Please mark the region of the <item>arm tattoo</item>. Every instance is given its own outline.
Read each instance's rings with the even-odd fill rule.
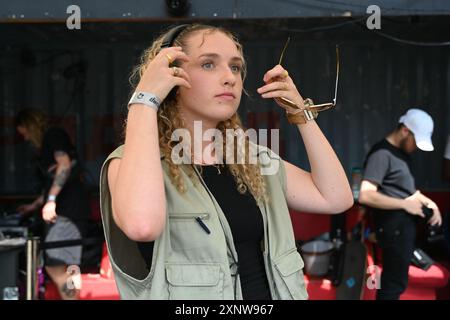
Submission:
[[[61,188],[63,187],[67,180],[69,176],[70,172],[70,168],[62,168],[62,170],[58,173],[56,174],[54,178],[53,185],[54,186]],[[55,159],[59,157],[61,157],[68,156],[66,152],[65,151],[57,150],[58,151],[54,151],[54,155]]]
[[[67,180],[67,179],[69,175],[69,170],[65,168],[64,168],[57,174],[56,175],[54,179],[53,185],[62,188]]]

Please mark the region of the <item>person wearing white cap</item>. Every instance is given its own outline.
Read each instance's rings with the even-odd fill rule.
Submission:
[[[360,190],[359,203],[366,205],[372,209],[377,240],[378,244],[382,251],[383,269],[381,276],[381,285],[377,292],[377,300],[397,300],[406,289],[408,282],[408,273],[410,263],[415,247],[416,224],[421,217],[427,219],[430,225],[441,225],[442,221],[439,209],[435,203],[416,189],[414,178],[410,170],[410,154],[419,149],[423,151],[433,151],[432,136],[434,124],[430,115],[421,109],[410,109],[400,118],[396,129],[384,139],[373,146],[367,155],[364,165],[364,173]],[[428,216],[424,214],[428,212],[432,212]],[[423,210],[427,208],[432,210]]]
[[[423,151],[433,151],[434,149],[431,138],[433,132],[434,124],[432,119],[430,115],[424,111],[420,109],[413,109],[408,110],[406,114],[400,117],[399,123],[404,125],[413,135],[417,148]]]

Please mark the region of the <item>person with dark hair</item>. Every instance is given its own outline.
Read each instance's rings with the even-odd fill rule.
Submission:
[[[280,64],[265,73],[262,86],[256,91],[265,99],[275,99],[283,107],[282,99],[288,99],[298,110],[287,115],[290,123],[295,124],[303,138],[313,171],[307,172],[283,160],[272,150],[247,139],[237,112],[243,90],[246,68],[242,46],[231,32],[222,28],[196,24],[178,26],[159,36],[145,52],[133,75],[136,79],[127,117],[125,143],[114,151],[106,160],[101,171],[100,190],[101,211],[110,258],[121,298],[129,299],[308,299],[302,272],[303,262],[297,250],[288,208],[318,213],[341,213],[353,205],[353,198],[346,175],[335,153],[315,121],[315,115],[305,107],[311,104],[302,98],[288,73]],[[213,133],[214,142],[203,140],[208,133]]]
[[[16,117],[16,129],[24,139],[31,142],[38,154],[38,166],[41,173],[44,177],[44,184],[42,193],[33,203],[20,206],[17,211],[24,215],[28,214],[42,207],[42,217],[48,226],[45,238],[45,242],[81,239],[89,214],[88,196],[87,191],[82,182],[80,168],[75,148],[66,132],[61,128],[54,126],[50,126],[47,116],[43,113],[34,109],[26,109],[19,112]],[[77,299],[80,291],[80,275],[71,275],[67,270],[68,266],[81,265],[82,245],[76,246],[49,249],[45,250],[45,269],[47,273],[57,286],[61,297],[65,299]]]
[[[433,129],[433,120],[425,111],[418,109],[409,109],[399,120],[398,127],[384,139],[373,146],[366,157],[363,178],[360,189],[359,202],[373,209],[377,240],[382,252],[382,262],[381,287],[377,292],[377,300],[397,300],[407,287],[409,266],[415,246],[417,217],[425,218],[423,206],[432,209],[433,214],[427,222],[431,225],[441,225],[442,221],[439,209],[435,203],[416,189],[414,178],[410,170],[410,155],[418,148],[423,151],[433,151],[434,147],[431,140]]]

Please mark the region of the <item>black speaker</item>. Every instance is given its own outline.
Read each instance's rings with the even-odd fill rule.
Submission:
[[[428,270],[434,263],[434,260],[429,257],[424,251],[418,248],[419,249],[414,250],[413,255],[411,259],[412,264],[424,270]]]
[[[171,15],[177,16],[181,16],[186,14],[188,11],[190,7],[190,1],[186,0],[166,0],[166,3],[167,9]]]

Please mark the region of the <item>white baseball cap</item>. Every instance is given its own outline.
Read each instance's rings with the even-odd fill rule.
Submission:
[[[434,149],[431,138],[433,131],[434,125],[433,120],[430,115],[426,112],[420,109],[412,108],[407,111],[404,115],[400,117],[399,122],[405,125],[414,135],[416,145],[420,150],[425,151],[433,151]]]

